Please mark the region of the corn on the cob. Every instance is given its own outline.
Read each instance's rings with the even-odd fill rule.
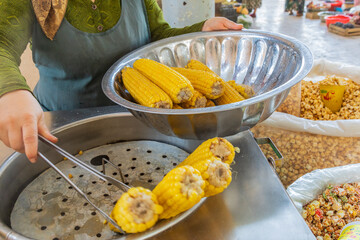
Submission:
[[[216,138],[209,139],[204,142],[199,146],[182,162],[177,166],[191,165],[191,166],[198,162],[202,161],[203,160],[211,160],[215,158],[216,158],[220,159],[223,163],[231,164],[235,156],[235,150],[233,146],[230,142],[223,138],[222,138],[214,137]]]
[[[216,106],[214,102],[212,100],[208,99],[207,100],[206,107],[211,107]]]
[[[205,193],[204,197],[207,197],[215,195],[221,192],[228,187],[232,179],[231,172],[229,164],[223,162],[215,159],[211,160],[204,160],[191,165],[196,169],[200,171],[202,177],[205,182]]]
[[[139,71],[164,91],[170,96],[174,103],[181,103],[189,100],[193,95],[194,89],[189,80],[185,77],[169,67],[153,60],[147,59],[139,59],[134,62],[133,67]]]
[[[135,69],[129,67],[125,67],[122,71],[122,80],[126,88],[134,99],[140,104],[144,106],[158,108],[168,108],[166,109],[172,108],[172,101],[168,95],[161,89],[148,79]]]
[[[244,100],[246,99],[242,96],[233,88],[226,82],[224,82],[224,94],[219,98],[214,100],[214,101],[216,104],[217,105],[222,105],[237,102]]]
[[[204,195],[204,191],[205,183],[201,176],[199,171],[190,166],[183,166],[172,169],[154,189],[153,192],[157,197],[159,203],[164,209],[163,213],[158,217],[161,219],[165,219],[173,217],[189,209],[199,202]]]
[[[206,97],[196,90],[195,89],[193,97],[188,101],[181,104],[181,107],[186,108],[201,108],[206,106],[207,101]]]
[[[120,197],[111,213],[110,217],[122,228],[125,232],[130,233],[142,232],[151,227],[157,222],[159,214],[163,212],[162,206],[158,204],[158,201],[155,194],[153,194],[150,190],[139,187],[130,189]],[[110,228],[114,231],[118,231],[115,227],[109,223]]]
[[[219,76],[212,72],[200,70],[183,68],[172,68],[190,80],[191,83],[195,89],[210,99],[214,99],[218,98],[223,94],[224,90],[224,82]]]
[[[241,94],[236,92],[238,91],[233,91],[233,89],[231,89],[229,84],[226,84],[228,83],[224,81],[224,91],[223,95],[215,100],[216,105],[222,105],[235,102],[241,101],[245,99],[244,97],[240,95]],[[192,69],[195,69],[208,71],[214,74],[215,74],[213,71],[204,64],[198,61],[194,61],[190,63],[186,66]]]
[[[174,104],[172,109],[183,109],[180,105],[176,104]]]
[[[250,98],[251,97],[255,94],[254,91],[251,86],[250,86],[243,84],[238,84],[233,80],[229,80],[231,81],[227,81],[231,87],[232,87],[246,99]]]
[[[201,70],[205,71],[212,72],[212,71],[208,66],[197,60],[191,59],[188,63],[185,67],[185,68]]]

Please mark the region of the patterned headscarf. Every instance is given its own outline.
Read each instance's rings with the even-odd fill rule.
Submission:
[[[52,40],[58,30],[65,15],[66,11],[68,0],[32,0],[34,11],[37,19],[43,31],[48,38]]]

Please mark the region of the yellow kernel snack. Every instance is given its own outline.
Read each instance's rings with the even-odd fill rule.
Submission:
[[[260,147],[266,157],[274,157],[276,164],[276,171],[282,183],[286,187],[305,174],[317,169],[321,169],[360,163],[360,138],[356,137],[338,137],[307,133],[305,132],[297,132],[266,126],[260,124],[251,129],[251,130],[256,138],[270,137],[283,156],[283,160],[276,160],[277,157],[269,144],[261,144]]]
[[[130,188],[126,193],[123,193],[113,209],[110,216],[121,228],[121,229],[127,233],[133,233],[142,232],[153,226],[157,222],[159,214],[163,213],[163,208],[158,203],[157,197],[149,190],[141,187]],[[110,229],[118,233],[118,230],[109,222]]]
[[[360,119],[360,85],[351,80],[348,80],[344,78],[333,76],[327,76],[324,80],[315,83],[310,81],[302,81],[301,94],[301,113],[300,117],[312,120],[332,120],[355,119]],[[330,109],[326,107],[321,99],[319,87],[321,85],[338,85],[345,86],[345,91],[343,97],[343,102],[341,107],[339,111],[334,114]]]

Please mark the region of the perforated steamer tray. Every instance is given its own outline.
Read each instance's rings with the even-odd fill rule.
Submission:
[[[263,239],[264,235],[267,239],[286,240],[290,239],[294,240],[315,239],[288,196],[284,188],[249,131],[226,138],[234,145],[241,149],[240,154],[236,154],[232,169],[234,174],[232,181],[228,188],[222,193],[207,199],[188,211],[165,221],[161,220],[152,228],[142,233],[112,236],[109,238],[126,239],[143,239],[150,238],[155,240],[184,239],[200,240],[209,239]],[[45,119],[49,120],[54,133],[59,139],[58,145],[73,155],[83,149],[85,153],[79,157],[84,158],[88,152],[100,146],[105,146],[111,143],[126,143],[130,141],[148,140],[177,147],[191,153],[202,142],[197,140],[186,140],[165,136],[152,129],[146,127],[128,113],[118,113],[119,107],[110,107],[96,108],[64,112],[45,112]],[[30,239],[11,227],[11,215],[15,203],[25,188],[49,168],[45,162],[40,160],[35,164],[31,164],[23,154],[15,153],[5,160],[0,169],[0,239],[13,240],[27,240]],[[40,151],[56,164],[62,162],[62,158],[46,145],[39,143]],[[85,231],[87,227],[76,222],[72,225],[65,222],[72,232]],[[106,239],[105,233],[95,228],[90,229],[93,239]],[[49,231],[53,224],[49,218],[46,230],[41,230],[41,225],[36,225],[37,231]],[[46,210],[42,203],[32,210],[32,214],[37,214],[40,207],[44,210],[39,214],[44,214]],[[164,152],[160,151],[161,161],[165,162],[169,157],[168,145],[164,144],[167,158],[161,158]],[[67,217],[71,214],[78,215],[78,220],[82,217],[78,208],[62,217]],[[130,174],[126,179],[130,179],[131,166],[137,171],[137,166],[129,165],[130,169],[124,169],[122,164],[124,174]],[[40,203],[43,198],[49,196],[49,190],[43,197],[41,188],[37,194]],[[74,236],[67,239],[89,239],[80,235]],[[89,157],[100,155],[109,153],[105,151],[101,151]],[[106,173],[113,174],[113,169],[107,166]],[[84,205],[84,200],[74,193],[74,195]],[[63,204],[62,197],[58,197],[58,204]],[[82,174],[73,176],[74,182]],[[88,216],[92,212],[87,205]],[[48,239],[53,239],[58,236],[52,235]],[[151,173],[159,171],[155,169],[150,170]],[[98,224],[104,227],[101,219]],[[59,214],[54,216],[55,220],[59,218]],[[64,191],[69,191],[67,184]],[[65,203],[71,201],[69,196]],[[127,159],[132,163],[132,157]],[[100,192],[102,199],[106,198]],[[99,232],[102,237],[96,237]],[[75,230],[76,225],[81,229]],[[145,184],[155,184],[154,178],[152,183]],[[151,155],[156,151],[152,149]],[[139,156],[135,161],[141,160]],[[95,217],[100,217],[97,213]]]
[[[36,239],[110,239],[117,238],[121,236],[111,231],[101,215],[86,201],[62,178],[52,169],[48,169],[29,184],[22,192],[16,202],[11,215],[11,225],[14,230],[28,237]],[[130,141],[106,145],[85,151],[82,155],[77,155],[78,158],[100,171],[104,168],[101,159],[103,157],[109,160],[121,169],[126,184],[145,187],[152,189],[163,177],[167,173],[186,157],[188,153],[172,145],[151,141]],[[97,178],[71,162],[65,160],[56,165],[68,176],[72,176],[71,180],[85,192],[97,206],[109,214],[123,192],[114,186]],[[119,172],[109,164],[105,164],[105,173],[120,180]]]

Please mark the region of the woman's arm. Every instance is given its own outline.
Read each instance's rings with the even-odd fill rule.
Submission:
[[[219,17],[212,18],[202,22],[189,26],[182,28],[172,28],[164,19],[162,11],[158,5],[156,0],[145,0],[145,4],[147,11],[151,34],[151,40],[154,41],[169,37],[187,33],[202,31],[228,30],[242,30],[242,24],[237,24],[225,18]]]
[[[31,31],[35,17],[33,13],[30,0],[0,0],[0,139],[6,145],[19,152],[25,152],[31,162],[35,162],[37,157],[38,135],[39,134],[54,142],[57,139],[51,135],[44,122],[43,112],[39,104],[30,91],[25,79],[21,74],[19,68],[21,55],[25,49],[31,35]]]
[[[30,89],[26,82],[25,78],[21,74],[19,68],[20,62],[20,58],[26,47],[31,35],[32,24],[35,19],[31,6],[31,1],[27,0],[0,0],[0,97],[6,93],[12,91],[19,89],[30,90]]]

